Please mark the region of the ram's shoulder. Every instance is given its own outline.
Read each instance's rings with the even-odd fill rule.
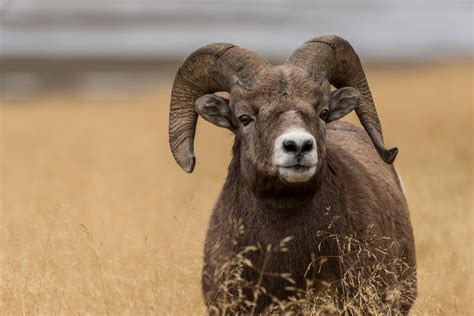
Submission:
[[[362,129],[353,124],[349,122],[339,120],[329,123],[327,126],[328,131],[338,131],[357,132],[362,131]]]
[[[327,133],[329,140],[337,140],[341,141],[346,140],[352,141],[357,140],[361,141],[364,143],[371,144],[370,140],[367,134],[364,129],[351,123],[343,121],[336,121],[328,124],[327,129]]]
[[[399,186],[399,181],[393,165],[386,164],[379,156],[368,135],[364,129],[347,122],[335,122],[328,125],[326,143],[326,147],[334,164],[340,168],[344,169],[347,179],[359,179],[359,181],[370,183],[377,183],[378,187],[391,188]],[[368,184],[367,187],[372,187]]]
[[[378,155],[368,135],[364,129],[348,122],[337,121],[329,124],[328,123],[326,143],[328,150],[341,157],[351,160],[356,160],[369,166],[374,167],[374,165],[379,165],[385,167],[385,165]]]

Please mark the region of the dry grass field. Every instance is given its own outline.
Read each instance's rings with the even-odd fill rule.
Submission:
[[[156,89],[136,100],[120,101],[84,101],[56,95],[28,102],[2,102],[0,134],[1,193],[0,216],[0,315],[35,314],[117,314],[202,315],[204,311],[200,289],[200,274],[203,242],[210,211],[225,177],[232,140],[231,133],[199,120],[197,136],[197,168],[192,175],[184,174],[173,160],[168,148],[167,133],[168,106],[171,83],[171,81],[158,82]],[[468,315],[474,312],[473,277],[473,93],[473,66],[467,62],[462,64],[384,66],[368,67],[368,77],[382,121],[388,145],[396,145],[401,149],[396,164],[405,184],[416,238],[419,276],[419,295],[413,315]]]

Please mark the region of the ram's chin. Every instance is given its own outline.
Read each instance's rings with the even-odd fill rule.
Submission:
[[[279,176],[285,181],[291,183],[301,183],[309,181],[314,175],[316,170],[316,166],[308,167],[298,166],[294,166],[296,167],[279,167],[278,170]]]

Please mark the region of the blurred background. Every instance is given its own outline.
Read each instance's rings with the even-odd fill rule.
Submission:
[[[397,1],[363,0],[188,1],[114,0],[101,1],[47,0],[0,0],[0,314],[137,314],[200,315],[204,313],[200,290],[202,250],[209,214],[225,178],[233,139],[230,133],[199,120],[196,140],[197,166],[192,175],[183,174],[169,152],[167,136],[169,98],[175,73],[183,59],[195,49],[212,42],[226,41],[256,51],[276,64],[281,63],[298,46],[310,38],[326,34],[336,34],[349,40],[361,57],[383,125],[387,144],[401,148],[396,164],[405,183],[417,245],[419,284],[419,296],[413,315],[469,315],[473,309],[473,134],[473,3],[469,0],[401,0]],[[359,125],[351,114],[347,119]]]
[[[424,62],[447,59],[468,58],[472,53],[472,0],[416,0],[387,1],[367,0],[355,2],[347,0],[337,1],[322,0],[272,1],[200,1],[182,0],[172,1],[128,0],[106,1],[39,0],[2,0],[0,9],[1,29],[1,65],[0,72],[3,98],[12,99],[30,98],[45,91],[67,89],[85,97],[126,97],[148,85],[156,85],[157,78],[171,76],[179,62],[194,49],[212,42],[231,42],[258,52],[280,63],[301,43],[319,34],[338,34],[353,43],[365,62]]]

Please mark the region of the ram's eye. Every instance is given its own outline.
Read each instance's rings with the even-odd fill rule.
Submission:
[[[329,110],[327,109],[323,109],[321,113],[320,114],[320,118],[325,121],[327,121],[327,120],[329,116]]]
[[[238,118],[240,122],[241,122],[243,126],[247,126],[252,120],[252,118],[247,115],[240,115],[242,116],[238,116],[240,117]]]

